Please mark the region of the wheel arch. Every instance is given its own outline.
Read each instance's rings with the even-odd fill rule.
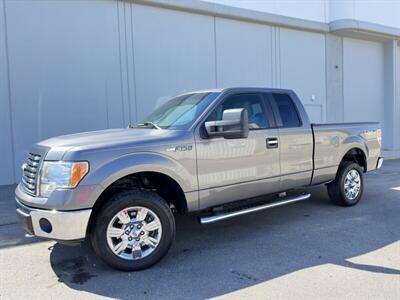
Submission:
[[[367,172],[367,157],[365,153],[365,150],[361,149],[362,148],[358,146],[354,146],[349,149],[343,154],[339,165],[340,165],[345,161],[352,161],[356,163],[361,167],[362,167],[364,172]]]
[[[177,181],[164,173],[158,172],[144,171],[146,172],[136,172],[119,178],[105,188],[94,203],[87,227],[88,233],[90,233],[91,228],[96,216],[101,210],[105,204],[109,202],[112,195],[128,190],[134,189],[151,191],[156,193],[164,199],[171,208],[182,214],[188,213],[188,207],[185,194]]]

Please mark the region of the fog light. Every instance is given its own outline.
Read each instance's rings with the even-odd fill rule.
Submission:
[[[44,218],[41,218],[39,221],[39,225],[42,231],[46,232],[47,233],[51,233],[52,229],[52,226],[50,222],[48,222],[50,221]]]

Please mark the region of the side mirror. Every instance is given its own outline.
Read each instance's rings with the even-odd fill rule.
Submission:
[[[205,122],[205,126],[207,133],[210,138],[217,137],[223,137],[227,139],[243,138],[247,138],[249,130],[248,119],[248,114],[246,109],[242,108],[236,109],[228,109],[223,111],[223,115],[222,120],[218,121],[211,121]]]

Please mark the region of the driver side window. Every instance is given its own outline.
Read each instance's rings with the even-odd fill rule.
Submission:
[[[245,108],[248,113],[249,129],[264,129],[268,128],[268,122],[264,108],[263,103],[263,97],[259,94],[239,94],[231,96],[220,104],[211,114],[208,118],[208,121],[215,121],[222,120],[223,112],[224,110],[238,108]]]

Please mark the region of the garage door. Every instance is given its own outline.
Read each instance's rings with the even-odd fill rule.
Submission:
[[[343,46],[344,72],[344,120],[350,122],[373,121],[381,122],[383,128],[384,112],[384,45],[380,43],[368,41],[345,38]]]

